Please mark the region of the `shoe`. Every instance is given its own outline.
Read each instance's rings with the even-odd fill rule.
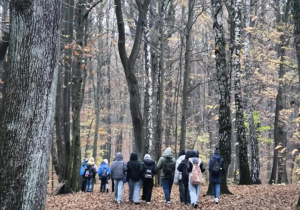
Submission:
[[[145,202],[148,204],[150,204],[150,202]]]
[[[168,200],[165,204],[167,205],[165,206],[170,206],[171,204],[170,200],[169,202]]]
[[[106,192],[108,193],[109,191],[107,188]]]
[[[194,208],[197,208],[198,207],[197,202],[196,204],[192,204],[193,209]]]
[[[140,202],[145,203],[146,203],[146,200],[143,200]]]
[[[217,197],[215,200],[216,205],[217,204],[219,203],[219,199]]]
[[[134,202],[135,205],[139,205],[141,203],[137,202]]]

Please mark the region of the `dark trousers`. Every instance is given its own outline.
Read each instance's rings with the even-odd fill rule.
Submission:
[[[112,181],[112,192],[114,192],[114,181],[111,177]]]
[[[142,200],[145,200],[146,202],[150,202],[151,200],[153,185],[153,178],[149,179],[145,178],[143,180],[143,189]]]
[[[181,180],[181,182],[183,186],[183,192],[184,190],[183,196],[183,200],[180,202],[184,202],[185,204],[189,204],[190,202],[190,197],[188,183],[188,179],[186,180]]]
[[[100,192],[105,192],[106,191],[107,177],[105,178],[101,178],[101,181]]]
[[[84,192],[86,191],[86,178],[85,180],[84,176],[82,176],[82,182],[81,191]]]

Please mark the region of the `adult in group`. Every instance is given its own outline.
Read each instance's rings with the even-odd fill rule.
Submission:
[[[127,170],[127,166],[125,162],[123,161],[123,157],[122,153],[117,152],[115,160],[112,164],[111,167],[111,172],[112,180],[114,181],[114,185],[115,201],[119,204],[120,204],[122,200],[123,190],[123,179]]]
[[[155,162],[148,153],[144,156],[144,160],[141,166],[140,171],[141,176],[143,181],[143,188],[142,201],[147,202],[145,203],[150,204],[151,200],[153,185],[154,185],[153,180],[153,178],[156,174],[156,167]]]
[[[168,207],[171,204],[170,199],[171,191],[173,183],[175,169],[176,161],[171,151],[171,148],[167,147],[169,148],[166,148],[164,153],[162,157],[159,160],[157,164],[157,169],[160,170],[161,182],[163,189],[165,197],[165,203]]]
[[[209,180],[212,185],[214,197],[214,201],[217,205],[219,203],[220,187],[221,181],[222,183],[222,177],[224,173],[225,175],[225,162],[223,158],[221,157],[219,148],[217,146],[214,152],[214,154],[210,160],[209,163]]]
[[[86,181],[87,181],[84,175],[84,174],[86,167],[87,163],[87,159],[85,158],[84,157],[80,170],[80,174],[82,178],[82,180],[81,191],[85,192],[86,188]]]
[[[178,185],[179,187],[180,202],[183,203],[185,203],[185,192],[184,185],[182,181],[182,172],[178,171],[178,169],[177,169],[179,165],[185,158],[185,150],[181,150],[179,153],[179,156],[177,160],[176,161],[175,171],[174,180],[174,184]]]
[[[189,186],[189,158],[193,156],[193,152],[194,151],[190,150],[186,152],[185,159],[180,163],[178,167],[177,166],[178,171],[182,173],[182,182],[184,186],[184,203],[186,204],[190,204]]]
[[[101,192],[108,192],[108,190],[107,186],[109,177],[110,177],[111,171],[108,165],[108,160],[106,159],[104,159],[101,164],[101,165],[98,170],[99,179],[101,180],[100,191]]]
[[[130,160],[127,164],[127,178],[129,185],[129,201],[135,204],[139,204],[139,199],[140,181],[140,170],[141,164],[138,160],[138,158],[137,153],[133,152],[130,156]],[[133,195],[134,193],[134,197]]]
[[[97,171],[96,170],[95,161],[94,163],[94,159],[95,158],[91,157],[88,162],[87,165],[85,172],[85,176],[84,174],[86,181],[86,192],[93,192],[94,183],[95,177]]]
[[[189,175],[189,191],[191,203],[192,207],[197,208],[198,204],[198,201],[200,193],[202,177],[202,173],[205,172],[205,166],[204,164],[199,157],[199,154],[197,150],[193,150],[193,154],[191,158],[189,158],[189,171],[188,169]]]

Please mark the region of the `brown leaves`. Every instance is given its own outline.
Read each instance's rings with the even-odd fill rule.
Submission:
[[[207,187],[203,186],[201,187],[201,191],[199,199],[199,205],[198,209],[244,209],[242,210],[251,209],[293,209],[297,201],[299,195],[298,192],[298,187],[295,185],[255,185],[253,186],[230,186],[229,188],[233,195],[221,195],[219,205],[213,204],[213,197],[209,196],[203,197],[207,190]],[[94,193],[83,193],[81,192],[74,195],[68,194],[69,195],[51,196],[47,197],[46,209],[49,210],[67,209],[82,210],[102,210],[109,209],[113,210],[118,208],[117,204],[113,201],[114,195],[111,191],[108,193],[99,193],[99,182],[94,188]],[[121,204],[119,209],[158,209],[164,209],[181,210],[190,209],[189,206],[180,204],[179,198],[178,187],[173,185],[171,200],[172,204],[169,208],[164,205],[164,195],[161,187],[154,188],[152,196],[151,204],[142,203],[138,205],[135,205],[128,202],[128,184],[125,184],[123,195],[123,201]],[[141,189],[140,195],[141,197],[142,190]],[[109,186],[111,187],[111,182]]]

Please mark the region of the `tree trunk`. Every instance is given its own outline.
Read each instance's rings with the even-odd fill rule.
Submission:
[[[239,184],[244,185],[251,184],[250,173],[248,161],[248,155],[247,146],[248,144],[246,138],[245,126],[244,121],[244,115],[241,86],[240,83],[240,55],[241,45],[240,41],[241,21],[241,4],[242,4],[241,0],[237,0],[235,7],[235,16],[234,20],[235,24],[235,34],[234,51],[234,55],[233,68],[235,72],[235,82],[234,80],[235,93],[236,118],[237,140],[239,144],[239,150],[240,180]]]
[[[222,18],[222,5],[221,0],[212,0],[213,14],[213,19],[214,21],[213,26],[215,37],[215,55],[217,74],[217,78],[219,90],[220,97],[219,102],[219,120],[218,118],[219,126],[219,146],[221,154],[226,163],[226,172],[223,177],[223,181],[221,185],[221,193],[230,193],[227,186],[227,170],[231,160],[231,130],[230,107],[230,73],[226,67],[226,62],[225,43],[223,27]]]
[[[55,107],[55,97],[57,82],[57,64],[59,49],[59,30],[61,6],[61,0],[33,0],[21,1],[16,0],[10,2],[10,13],[11,17],[10,28],[10,49],[8,55],[9,68],[5,73],[5,80],[3,94],[3,103],[1,107],[0,122],[0,155],[2,160],[0,163],[0,203],[1,209],[45,209],[45,203],[52,132]]]
[[[142,39],[147,12],[148,7],[150,3],[150,0],[145,0],[143,3],[137,0],[136,2],[138,7],[139,12],[134,43],[129,57],[127,57],[125,38],[125,29],[122,8],[120,0],[115,0],[115,7],[119,33],[118,46],[120,58],[123,66],[130,95],[130,107],[132,119],[133,128],[134,132],[134,140],[137,154],[141,158],[144,152],[143,131],[143,122],[141,110],[141,101],[138,82],[134,70],[134,65],[136,60],[139,53],[140,46]]]
[[[186,43],[185,60],[185,67],[183,83],[182,102],[182,107],[181,128],[180,149],[181,150],[185,150],[186,144],[186,126],[188,107],[188,90],[190,79],[191,64],[192,44],[192,39],[191,34],[193,23],[193,13],[194,15],[193,9],[195,2],[195,0],[189,0],[188,19],[187,24],[185,32]]]

